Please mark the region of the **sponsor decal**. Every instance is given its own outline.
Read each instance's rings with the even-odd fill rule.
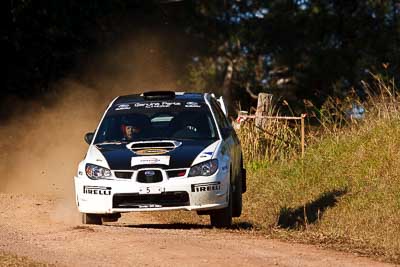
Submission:
[[[118,105],[115,109],[116,111],[123,110],[130,110],[131,108],[129,104],[122,104]]]
[[[134,151],[137,155],[160,155],[165,154],[169,151],[165,149],[159,149],[151,148],[149,149],[145,149]]]
[[[186,102],[185,107],[192,108],[199,108],[202,107],[198,104],[200,103],[194,102]]]
[[[140,157],[132,157],[131,160],[131,166],[144,165],[158,164],[165,165],[169,165],[170,160],[170,156],[144,156]]]
[[[219,182],[209,182],[211,183],[207,183],[193,184],[191,186],[191,191],[194,192],[203,192],[216,191],[221,190],[221,183]]]
[[[181,103],[179,102],[152,102],[150,103],[135,103],[134,106],[135,107],[154,108],[168,108],[172,106],[181,106]]]
[[[200,158],[210,158],[213,154],[213,152],[203,152],[200,156]]]
[[[163,205],[155,204],[142,204],[137,206],[139,207],[137,208],[161,208],[162,206]]]
[[[83,193],[85,194],[102,195],[111,195],[111,187],[97,186],[84,186],[83,189]]]

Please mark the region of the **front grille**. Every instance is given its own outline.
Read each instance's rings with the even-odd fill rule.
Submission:
[[[130,168],[133,170],[138,170],[144,168],[153,168],[164,169],[169,166],[165,165],[157,164],[141,164],[143,165],[139,165],[133,166]]]
[[[125,172],[115,171],[115,176],[118,178],[127,179],[131,179],[133,172]]]
[[[125,194],[115,194],[113,197],[113,208],[153,208],[166,207],[189,206],[189,196],[187,192],[181,191],[177,192],[164,192],[160,194],[147,194],[141,195],[137,193]]]
[[[161,182],[163,179],[162,174],[160,170],[142,170],[138,172],[137,178],[137,182],[144,183],[154,183]]]

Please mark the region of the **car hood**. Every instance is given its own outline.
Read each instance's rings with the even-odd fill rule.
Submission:
[[[200,153],[204,154],[204,159],[211,158],[215,150],[215,146],[216,140],[179,140],[180,145],[174,149],[165,153],[154,155],[139,155],[127,147],[127,144],[99,144],[95,146],[107,162],[110,169],[115,170],[127,170],[136,168],[132,166],[132,158],[139,157],[150,157],[155,158],[165,156],[169,156],[169,166],[158,166],[161,167],[170,169],[185,168],[189,168],[195,160],[198,161],[198,157]],[[145,165],[141,167],[151,167],[146,165]],[[152,164],[153,166],[158,164]]]

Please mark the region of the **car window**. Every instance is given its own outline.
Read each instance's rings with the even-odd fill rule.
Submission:
[[[220,128],[221,129],[226,128],[230,128],[231,126],[228,120],[218,104],[215,99],[212,99],[211,102],[211,106],[214,113],[216,117],[217,123]]]
[[[218,135],[215,126],[209,107],[204,103],[180,101],[149,101],[126,104],[121,104],[111,107],[102,121],[95,139],[94,143],[113,142],[127,142],[143,140],[178,139],[217,139]]]

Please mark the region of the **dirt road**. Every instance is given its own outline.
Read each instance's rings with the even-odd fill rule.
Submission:
[[[43,263],[51,263],[62,266],[108,266],[112,265],[131,266],[141,265],[162,266],[269,266],[273,265],[286,266],[386,266],[366,258],[357,257],[353,255],[320,249],[312,246],[285,243],[274,240],[270,240],[249,231],[227,231],[212,229],[204,225],[163,224],[155,222],[148,214],[137,213],[124,215],[118,223],[112,223],[102,226],[84,226],[79,223],[79,215],[70,207],[70,203],[50,195],[34,195],[3,193],[0,197],[0,251],[27,257]]]

